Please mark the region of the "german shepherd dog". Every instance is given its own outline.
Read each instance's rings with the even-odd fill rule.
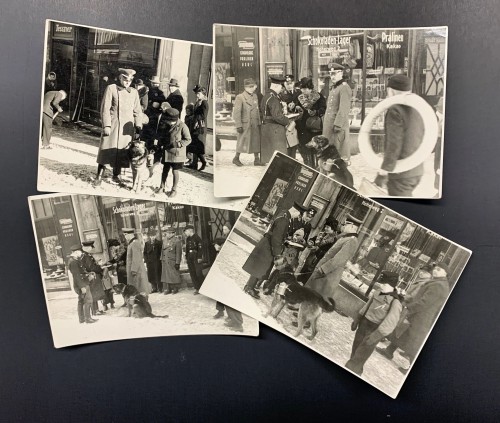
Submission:
[[[337,148],[333,145],[329,145],[329,139],[323,136],[319,135],[314,137],[305,146],[315,150],[318,166],[317,170],[321,173],[330,177],[352,189],[354,189],[352,174],[348,170],[346,162],[341,158]]]
[[[137,294],[129,297],[128,302],[130,306],[129,308],[130,312],[129,317],[131,316],[135,318],[142,318],[146,317],[155,318],[168,318],[168,315],[158,316],[152,313],[152,308],[150,304],[146,295],[141,294]]]
[[[313,290],[298,283],[294,275],[289,272],[283,272],[278,277],[279,284],[275,287],[274,297],[270,307],[265,317],[269,315],[276,318],[286,304],[299,305],[297,330],[291,333],[294,337],[298,337],[303,331],[306,324],[309,323],[311,328],[311,334],[305,337],[312,341],[318,332],[317,325],[317,321],[323,312],[329,313],[335,311],[335,301],[330,297],[327,302],[320,294]]]
[[[147,165],[148,158],[150,154],[147,149],[144,141],[135,140],[130,143],[129,149],[129,157],[131,164],[133,179],[132,191],[135,192],[142,191],[144,182],[150,177],[150,174]]]
[[[132,309],[132,307],[129,300],[130,298],[139,294],[139,292],[135,286],[131,285],[127,285],[120,283],[119,283],[115,285],[114,284],[113,289],[117,294],[121,294],[124,300],[124,304],[120,307],[124,307],[128,306],[129,310],[129,317],[130,317]]]

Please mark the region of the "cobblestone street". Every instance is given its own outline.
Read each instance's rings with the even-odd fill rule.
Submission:
[[[235,194],[248,196],[252,195],[256,188],[265,168],[252,166],[254,158],[252,154],[244,154],[240,156],[240,161],[245,165],[242,167],[237,167],[232,162],[235,152],[236,144],[236,140],[227,140],[221,139],[221,150],[215,153],[215,177],[216,189],[215,194],[218,196],[226,196]],[[431,198],[437,194],[437,190],[434,187],[434,153],[424,162],[424,175],[420,183],[414,191],[414,197],[427,198]],[[371,182],[375,179],[377,172],[372,167],[368,166],[360,154],[351,156],[351,164],[348,169],[353,175],[355,188],[359,189],[361,183],[364,178]],[[297,153],[297,160],[302,162],[301,155]]]
[[[201,172],[185,168],[181,172],[177,195],[171,199],[163,192],[155,193],[156,188],[160,185],[162,166],[156,164],[152,178],[145,182],[142,192],[132,193],[130,189],[132,185],[132,174],[130,169],[123,169],[122,177],[127,186],[121,187],[111,183],[111,168],[106,169],[101,186],[95,189],[92,185],[97,169],[96,159],[99,143],[99,137],[82,128],[70,126],[66,123],[61,126],[54,126],[53,136],[51,141],[52,149],[40,149],[40,158],[38,178],[38,190],[47,192],[55,191],[103,195],[124,196],[161,201],[171,201],[175,202],[236,210],[242,209],[247,200],[233,198],[229,199],[215,198],[213,194],[213,166],[210,159],[206,169]],[[170,189],[173,177],[169,175],[166,188]]]
[[[208,276],[206,285],[210,287],[212,278],[217,279],[221,285],[221,279],[228,284],[232,281],[238,286],[239,292],[232,290],[234,306],[248,303],[248,308],[242,310],[254,317],[276,329],[285,333],[295,329],[290,323],[295,319],[291,311],[285,307],[277,319],[263,317],[269,308],[272,297],[261,294],[261,300],[255,300],[243,292],[243,288],[249,276],[242,269],[243,264],[254,247],[251,243],[237,234],[233,231]],[[296,340],[343,367],[350,356],[354,333],[350,328],[352,320],[337,313],[323,313],[319,319],[318,326],[318,333],[312,342],[301,334]],[[398,370],[399,366],[407,367],[407,361],[397,353],[391,362],[375,351],[365,364],[362,379],[368,382],[392,397],[396,395],[406,376]],[[226,296],[219,299],[231,305]],[[230,287],[224,286],[221,290],[228,291]],[[250,301],[255,304],[256,308],[248,302]],[[306,334],[309,335],[309,330],[305,330]],[[244,232],[244,228],[237,227]]]
[[[254,336],[258,336],[258,322],[245,316],[243,326],[244,332],[234,332],[224,325],[225,319],[213,319],[216,312],[214,301],[202,295],[193,295],[193,289],[183,289],[176,295],[166,295],[155,293],[149,295],[149,301],[156,316],[168,315],[168,318],[128,318],[128,308],[122,307],[123,299],[121,295],[114,295],[115,308],[108,310],[104,315],[94,316],[99,321],[94,324],[79,324],[77,313],[77,295],[72,291],[49,292],[47,295],[51,326],[56,347],[95,342],[132,338],[179,335],[209,334],[232,335],[236,334]]]

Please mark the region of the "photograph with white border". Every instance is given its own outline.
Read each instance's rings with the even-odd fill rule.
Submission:
[[[249,202],[240,215],[208,275],[200,292],[232,307],[287,335],[356,375],[391,397],[396,397],[471,255],[471,251],[445,238],[282,153],[275,153]]]
[[[211,71],[213,47],[207,44],[143,35],[50,20],[46,20],[44,60],[41,78],[42,86],[38,173],[38,190],[101,195],[126,196],[148,200],[152,199],[160,201],[172,200],[181,203],[240,210],[245,203],[237,199],[216,199],[213,193],[213,123]]]
[[[215,137],[214,160],[215,196],[220,197],[251,196],[274,150],[289,155],[367,196],[377,198],[442,198],[442,167],[448,39],[447,26],[412,28],[301,28],[269,27],[215,24],[213,29],[214,51],[214,90],[213,101]]]
[[[45,297],[55,348],[87,343],[143,337],[205,334],[259,336],[258,322],[221,303],[198,294],[206,275],[239,214],[234,211],[173,203],[89,195],[50,194],[28,197]]]

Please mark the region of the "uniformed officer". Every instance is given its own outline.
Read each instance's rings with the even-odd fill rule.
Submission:
[[[312,229],[311,223],[310,223],[314,216],[316,215],[317,211],[315,208],[310,207],[302,213],[302,215],[296,218],[293,218],[291,221],[288,234],[289,237],[292,237],[297,230],[302,229],[304,230],[304,240],[307,241],[310,233]]]
[[[83,253],[81,259],[82,265],[86,272],[95,274],[95,278],[90,283],[90,287],[92,294],[93,301],[92,306],[93,315],[98,314],[102,315],[106,312],[99,310],[99,306],[98,301],[103,300],[105,296],[104,289],[102,285],[102,280],[103,270],[91,253],[94,248],[94,241],[84,241],[82,244]]]
[[[263,98],[261,104],[261,109],[263,116],[263,122],[261,132],[261,161],[264,165],[270,160],[275,150],[287,155],[287,145],[286,130],[293,130],[295,126],[295,122],[291,121],[284,115],[283,106],[279,96],[286,78],[280,77],[270,77],[270,90]]]
[[[293,75],[288,73],[285,77],[285,81],[283,84],[283,88],[279,96],[280,100],[286,103],[287,105],[288,112],[294,112],[297,105],[297,98],[301,93],[300,89],[296,87],[296,83]]]
[[[90,288],[90,283],[86,272],[80,260],[83,253],[82,246],[80,245],[75,245],[71,247],[72,254],[71,252],[68,264],[68,268],[73,280],[73,288],[78,296],[78,303],[77,310],[80,323],[95,323],[97,320],[91,317],[92,296]]]
[[[327,103],[327,108],[324,117],[322,135],[329,139],[330,145],[334,145],[340,153],[342,159],[348,163],[351,155],[350,151],[349,134],[349,114],[351,105],[352,93],[352,88],[349,84],[348,78],[344,73],[344,66],[336,63],[329,63],[331,82]]]
[[[260,298],[259,294],[256,287],[258,283],[268,279],[275,262],[282,258],[284,247],[284,242],[288,234],[291,222],[293,218],[298,218],[306,209],[296,203],[288,210],[283,210],[277,213],[265,234],[254,248],[243,266],[242,269],[251,275],[244,288],[245,292],[255,298]]]
[[[158,233],[154,229],[150,229],[148,233],[148,239],[144,245],[144,260],[147,267],[148,279],[152,286],[152,293],[158,292],[162,292],[161,280],[162,266],[161,262],[162,246],[162,241],[158,237]]]
[[[186,237],[186,248],[185,253],[191,280],[195,289],[194,294],[196,296],[204,280],[204,277],[202,271],[202,240],[194,231],[194,226],[188,225],[184,230]]]
[[[161,255],[162,265],[162,274],[161,278],[164,288],[164,295],[175,294],[178,292],[181,283],[180,272],[180,266],[182,255],[182,243],[175,235],[175,228],[171,227],[164,227],[165,236],[163,242]]]

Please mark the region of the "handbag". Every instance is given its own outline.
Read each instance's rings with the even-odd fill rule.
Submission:
[[[319,116],[311,116],[307,118],[306,123],[306,127],[309,131],[314,132],[322,132],[323,128],[323,119]]]
[[[291,131],[286,131],[287,146],[290,148],[295,146],[299,144],[298,135],[297,131],[295,128]]]

